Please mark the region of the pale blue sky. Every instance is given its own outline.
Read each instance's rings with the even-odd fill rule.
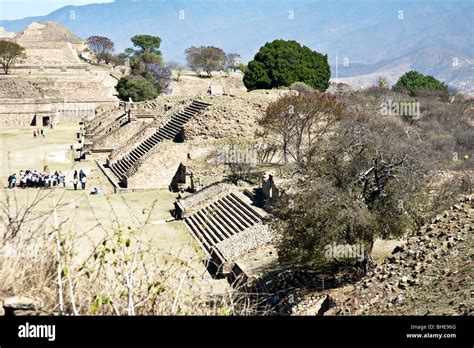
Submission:
[[[91,3],[100,3],[113,2],[113,0],[0,0],[0,20],[9,19],[19,19],[32,16],[39,16],[46,15],[55,10],[68,5],[83,5]]]

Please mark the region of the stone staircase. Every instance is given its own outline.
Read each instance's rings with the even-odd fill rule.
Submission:
[[[249,203],[245,202],[245,198],[241,197],[237,194],[230,192],[230,193],[207,205],[184,219],[186,224],[194,237],[201,246],[206,256],[215,260],[217,258],[220,263],[230,262],[230,261],[219,245],[229,240],[262,223],[263,214],[254,209]]]
[[[143,108],[148,109],[153,109],[158,107],[158,105],[157,104],[153,102],[148,102],[150,103],[145,103],[143,106]]]
[[[183,110],[172,116],[170,120],[162,127],[149,137],[143,141],[122,157],[113,163],[109,164],[110,171],[118,178],[122,187],[127,187],[127,178],[131,177],[136,171],[140,165],[150,154],[155,147],[161,142],[165,140],[172,140],[179,134],[182,129],[183,125],[207,108],[211,104],[195,100]]]

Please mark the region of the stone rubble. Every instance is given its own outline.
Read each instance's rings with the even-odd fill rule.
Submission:
[[[262,223],[258,223],[246,229],[239,233],[216,244],[215,248],[228,260],[233,260],[263,245],[271,242],[275,237],[275,232],[267,225]]]
[[[472,264],[474,209],[471,198],[467,197],[464,201],[451,207],[449,211],[437,216],[428,224],[421,228],[415,236],[410,237],[405,245],[396,247],[383,263],[370,270],[362,280],[348,289],[327,290],[306,297],[293,307],[292,314],[307,314],[315,299],[328,294],[334,296],[336,305],[325,314],[342,315],[410,314],[415,315],[435,314],[474,315],[474,303],[472,293]]]

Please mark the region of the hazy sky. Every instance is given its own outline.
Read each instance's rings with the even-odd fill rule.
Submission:
[[[40,16],[45,15],[64,6],[71,5],[83,5],[91,3],[100,3],[113,2],[113,0],[0,0],[0,20],[7,19],[19,19],[32,16]]]

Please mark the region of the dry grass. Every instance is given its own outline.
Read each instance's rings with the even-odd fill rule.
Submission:
[[[45,164],[52,170],[60,169],[70,171],[81,168],[89,172],[89,187],[99,187],[103,193],[97,196],[88,195],[88,191],[75,191],[70,188],[56,188],[52,190],[27,189],[1,190],[0,195],[0,254],[0,297],[22,294],[41,298],[45,303],[45,310],[49,312],[84,315],[88,314],[103,315],[203,314],[208,315],[242,313],[235,300],[235,292],[225,280],[215,280],[208,273],[203,262],[203,256],[182,222],[165,223],[175,198],[173,194],[163,190],[118,194],[113,194],[109,184],[94,162],[56,162],[54,152],[67,150],[74,141],[74,126],[68,125],[57,129],[44,140],[29,139],[32,128],[2,129],[0,133],[5,157],[10,161],[2,161],[2,174],[25,168],[41,169]]]

